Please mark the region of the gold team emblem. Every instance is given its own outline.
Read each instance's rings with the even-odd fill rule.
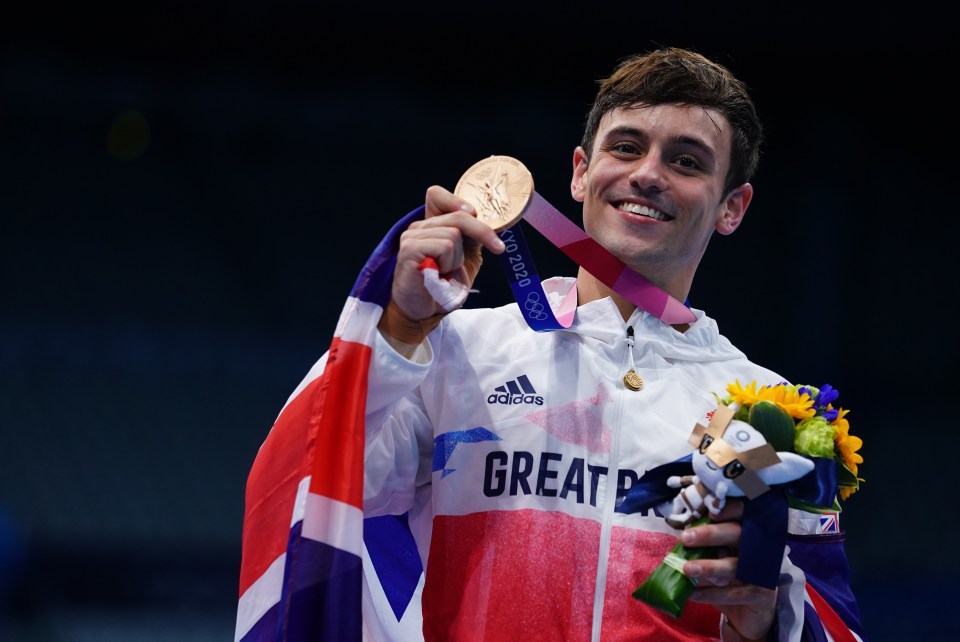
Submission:
[[[635,370],[631,369],[623,377],[624,384],[631,390],[635,391],[639,391],[643,389],[644,383],[639,374]]]

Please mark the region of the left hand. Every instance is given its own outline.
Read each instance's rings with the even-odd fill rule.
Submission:
[[[700,580],[690,597],[692,601],[713,604],[725,615],[733,629],[732,633],[738,633],[742,640],[764,640],[774,620],[777,590],[744,583],[736,579],[737,556],[742,527],[740,523],[743,513],[743,500],[728,498],[727,504],[719,514],[712,517],[713,523],[686,529],[681,534],[681,540],[685,546],[711,546],[720,547],[720,556],[716,560],[706,559],[685,562],[684,575]],[[735,639],[728,630],[725,634],[724,640]]]

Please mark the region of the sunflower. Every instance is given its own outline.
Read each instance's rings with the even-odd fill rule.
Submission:
[[[757,383],[753,380],[745,389],[737,379],[734,383],[728,384],[727,391],[731,396],[726,400],[728,406],[731,401],[744,406],[749,406],[754,404],[760,400],[756,392]]]
[[[859,482],[865,481],[861,478],[857,477],[858,465],[863,463],[863,457],[857,452],[863,445],[862,439],[854,435],[849,434],[849,423],[844,416],[850,411],[840,408],[837,419],[832,423],[835,429],[835,446],[841,457],[844,465],[852,474],[857,483],[853,484],[841,485],[838,490],[842,500],[844,500],[858,490]]]
[[[780,407],[795,419],[805,419],[815,415],[814,400],[807,391],[800,392],[801,387],[789,385],[783,383],[772,386],[762,386],[758,391],[756,381],[751,382],[744,388],[737,379],[733,384],[726,386],[731,400],[743,406],[751,406],[761,401],[769,401]]]

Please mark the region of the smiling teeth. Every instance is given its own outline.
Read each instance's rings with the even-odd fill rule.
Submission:
[[[642,216],[654,219],[660,221],[667,221],[668,217],[661,212],[645,206],[635,203],[624,202],[617,205],[618,209]]]

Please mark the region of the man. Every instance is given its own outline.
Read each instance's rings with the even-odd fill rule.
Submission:
[[[699,310],[695,321],[672,326],[637,306],[582,267],[575,278],[549,278],[542,286],[553,302],[576,296],[576,317],[570,327],[550,332],[531,331],[515,303],[496,309],[443,310],[423,284],[422,261],[433,258],[442,274],[470,287],[480,265],[482,248],[499,255],[505,246],[492,229],[476,217],[475,207],[441,186],[427,189],[423,219],[412,222],[400,236],[389,302],[379,320],[367,380],[363,515],[406,515],[426,573],[418,594],[402,617],[389,612],[373,565],[366,564],[364,628],[369,639],[406,639],[422,630],[426,640],[722,640],[798,639],[823,633],[814,611],[804,612],[803,573],[785,557],[779,586],[768,589],[736,580],[743,502],[733,500],[713,522],[677,533],[659,515],[616,512],[629,487],[645,472],[688,455],[690,428],[709,417],[726,385],[736,380],[774,385],[784,378],[751,362],[719,333],[716,323]],[[689,50],[665,49],[625,60],[600,86],[581,145],[573,152],[571,194],[583,207],[583,228],[600,246],[676,300],[686,300],[698,265],[713,234],[735,232],[750,204],[763,130],[745,86],[721,66]],[[629,596],[678,540],[686,545],[720,547],[721,557],[685,563],[683,573],[699,582],[681,617],[674,620]],[[639,390],[622,382],[629,369],[643,381]],[[323,358],[307,380],[324,370]]]

